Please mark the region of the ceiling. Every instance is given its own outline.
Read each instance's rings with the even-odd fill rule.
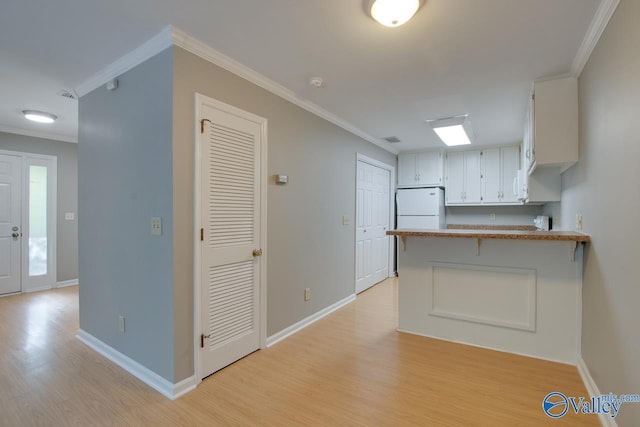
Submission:
[[[73,91],[102,70],[171,25],[255,71],[376,139],[396,135],[401,141],[390,148],[400,151],[444,147],[424,120],[469,113],[478,145],[500,145],[520,142],[530,86],[534,79],[577,72],[574,63],[602,0],[429,0],[410,22],[400,28],[384,28],[365,14],[362,0],[111,0],[105,1],[33,0],[4,2],[0,22],[0,130],[77,141],[77,101],[59,96],[61,90]],[[48,126],[28,122],[20,115],[23,109],[45,110],[60,117],[56,123]],[[326,84],[320,89],[307,84],[312,76],[322,77]]]

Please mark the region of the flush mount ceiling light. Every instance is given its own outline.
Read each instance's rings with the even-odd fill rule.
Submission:
[[[39,111],[31,110],[23,110],[22,112],[26,119],[36,122],[43,123],[54,123],[58,116],[48,113]]]
[[[369,0],[367,3],[367,10],[373,18],[381,24],[388,27],[395,27],[400,26],[409,21],[420,8],[424,4],[424,0]]]
[[[427,121],[442,141],[448,146],[470,145],[474,136],[474,134],[468,119],[468,115],[461,115],[447,118]]]

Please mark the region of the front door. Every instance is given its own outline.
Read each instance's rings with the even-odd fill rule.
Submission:
[[[20,157],[8,155],[0,155],[0,294],[21,292],[21,167],[22,161]]]
[[[389,257],[390,237],[385,234],[389,228],[390,216],[390,171],[385,169],[362,161],[357,161],[356,230],[356,293],[362,292],[377,283],[387,278],[389,273]]]
[[[266,154],[263,143],[266,127],[265,120],[222,103],[205,102],[201,109],[201,199],[201,293],[201,377],[205,377],[260,348],[260,308],[262,248],[261,229],[261,194],[262,156]]]

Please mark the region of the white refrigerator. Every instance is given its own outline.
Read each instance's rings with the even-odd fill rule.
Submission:
[[[413,189],[398,189],[396,194],[397,220],[397,229],[445,229],[444,192],[442,188],[415,188]]]

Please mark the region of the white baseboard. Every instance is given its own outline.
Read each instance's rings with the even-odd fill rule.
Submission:
[[[103,356],[159,392],[169,399],[173,400],[187,393],[195,388],[197,384],[195,375],[187,378],[175,384],[169,381],[137,362],[125,355],[119,352],[90,334],[82,330],[78,330],[76,338]]]
[[[79,284],[79,280],[77,279],[70,279],[72,280],[61,281],[56,283],[56,288],[60,288],[64,287],[77,285]]]
[[[584,360],[580,357],[577,364],[578,371],[585,386],[590,397],[591,396],[601,396],[602,394],[599,390],[595,382],[588,369]],[[598,415],[601,425],[604,427],[617,427],[616,421],[609,416],[605,414],[600,414]]]
[[[267,347],[269,347],[301,330],[342,307],[350,303],[356,299],[356,295],[353,294],[337,302],[290,326],[279,332],[267,338]]]

